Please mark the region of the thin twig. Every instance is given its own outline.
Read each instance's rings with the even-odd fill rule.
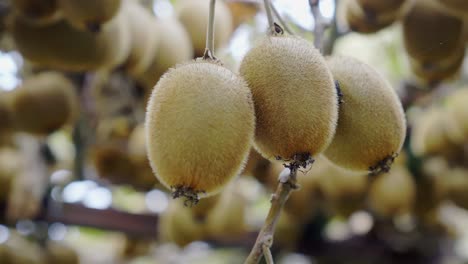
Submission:
[[[265,10],[267,16],[269,27],[270,32],[273,34],[275,33],[275,23],[272,15],[271,8],[272,4],[271,6],[270,0],[264,0],[264,4]]]
[[[272,254],[270,250],[271,244],[264,243],[262,248],[263,254],[265,258],[267,264],[274,264],[274,262]],[[272,244],[272,241],[271,242]]]
[[[207,29],[206,42],[206,47],[203,59],[210,59],[214,60],[216,59],[214,55],[214,26],[215,12],[215,8],[216,0],[211,0],[210,2],[209,17],[209,21]]]
[[[284,29],[285,31],[291,35],[295,35],[294,33],[283,18],[281,16],[276,8],[272,2],[271,5],[271,9],[273,12],[276,18]]]
[[[322,49],[323,55],[330,55],[333,53],[334,45],[335,41],[344,34],[343,33],[339,31],[337,21],[338,0],[335,0],[335,8],[333,18],[331,22],[330,23],[330,31],[326,38],[324,40],[322,44]]]
[[[314,46],[321,51],[323,51],[323,39],[324,33],[326,29],[329,25],[325,20],[325,19],[322,15],[319,9],[319,0],[309,0],[309,4],[311,9],[312,14],[314,18],[315,23],[314,30]]]
[[[300,167],[305,167],[313,162],[313,159],[308,155],[296,155],[295,159],[287,165],[285,165],[286,169],[280,174],[278,186],[274,195],[272,195],[271,202],[271,206],[264,224],[251,251],[244,264],[258,264],[263,255],[269,261],[270,259],[272,264],[272,257],[270,258],[271,253],[269,249],[272,245],[275,228],[280,216],[280,214],[291,192],[298,188],[297,185],[297,172]]]

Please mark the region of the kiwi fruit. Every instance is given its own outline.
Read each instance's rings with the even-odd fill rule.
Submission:
[[[150,25],[154,25],[156,18],[144,7],[136,1],[124,1],[122,4],[122,11],[126,13],[128,26],[130,27],[131,37],[131,49],[130,54],[125,64],[125,70],[133,76],[138,76],[148,69],[155,55],[159,43],[160,33],[153,32],[154,30]]]
[[[331,141],[335,131],[338,115],[338,102],[337,93],[332,76],[321,53],[309,42],[298,37],[278,35],[265,38],[247,53],[241,63],[240,70],[241,76],[245,78],[252,93],[255,104],[255,111],[257,119],[257,125],[255,133],[255,144],[256,150],[269,160],[293,160],[300,156],[311,158],[325,150]]]
[[[221,194],[223,193],[218,193],[218,194],[208,197],[199,201],[196,206],[194,206],[190,207],[192,213],[194,217],[200,220],[206,220],[208,214],[209,215],[217,205],[221,199]]]
[[[199,195],[206,196],[215,194],[236,176],[240,173],[249,153],[253,139],[255,124],[254,110],[251,93],[243,79],[214,61],[200,59],[196,61],[178,65],[163,75],[154,88],[147,108],[146,123],[147,147],[149,159],[155,174],[161,183],[172,190],[175,197],[184,196],[192,201],[197,201]]]
[[[466,191],[468,187],[468,171],[466,168],[462,168],[458,167],[459,168],[454,168],[448,171],[445,176],[444,182],[447,193],[447,197],[452,201],[458,206],[465,209],[468,209],[468,192]]]
[[[461,18],[467,18],[468,16],[468,4],[466,1],[462,0],[434,0],[438,5],[440,8],[449,13],[460,17]]]
[[[398,18],[399,14],[399,10],[394,10],[385,12],[381,12],[375,13],[375,11],[366,11],[360,6],[356,0],[343,0],[338,7],[339,20],[341,20],[341,23],[353,31],[365,34],[374,33],[392,24]]]
[[[260,8],[258,2],[252,1],[229,1],[226,3],[231,13],[232,17],[232,21],[233,29],[235,29],[240,26],[240,25],[253,19],[254,17],[258,12]]]
[[[423,65],[430,64],[451,56],[456,51],[460,49],[464,42],[464,24],[462,19],[452,16],[429,4],[430,1],[420,1],[415,1],[414,5],[404,18],[402,24],[404,43],[405,48],[409,56],[417,60]]]
[[[411,174],[405,167],[396,166],[388,173],[380,175],[375,178],[370,187],[369,194],[369,206],[376,214],[382,217],[393,217],[403,215],[411,212],[415,201],[416,191],[416,186]]]
[[[130,33],[123,15],[118,17],[105,25],[99,33],[95,34],[90,32],[77,30],[64,20],[60,20],[54,23],[46,25],[32,25],[17,16],[13,17],[8,27],[18,50],[25,58],[35,65],[38,66],[60,70],[76,72],[90,71],[100,69],[112,69],[122,64],[128,57],[130,50]]]
[[[327,208],[330,213],[347,218],[354,212],[364,207],[365,200],[368,183],[368,176],[364,173],[357,172],[343,169],[330,162],[325,157],[320,157],[316,162],[309,173],[316,178],[317,186],[327,205]]]
[[[447,111],[441,108],[433,107],[424,112],[415,123],[412,130],[411,141],[411,148],[414,154],[418,156],[424,156],[436,154],[448,155],[455,150],[454,145],[447,133],[448,123],[449,120]]]
[[[60,13],[58,7],[57,0],[43,0],[39,1],[35,0],[12,0],[11,3],[14,12],[30,22],[36,24],[46,24],[55,21],[60,18]]]
[[[195,241],[202,240],[206,237],[206,222],[195,217],[190,208],[185,206],[180,200],[172,200],[169,204],[169,206],[165,212],[161,215],[158,224],[159,237],[164,241],[172,242],[181,247],[183,247]]]
[[[136,169],[134,165],[131,161],[124,148],[119,146],[116,142],[109,141],[111,142],[99,143],[91,148],[91,158],[97,173],[100,178],[108,180],[114,184],[130,184],[136,177],[135,173]]]
[[[467,141],[468,137],[468,107],[466,103],[468,99],[468,88],[464,87],[455,91],[448,96],[446,102],[445,107],[448,112],[450,117],[452,117],[457,126],[452,128],[448,130],[448,136],[455,142],[453,143],[461,144]]]
[[[194,51],[194,55],[197,57],[202,57],[205,51],[206,39],[206,31],[208,23],[210,0],[183,0],[178,2],[176,8],[179,21],[183,24],[190,36]],[[229,8],[223,1],[217,1],[215,8],[214,31],[216,32],[214,41],[215,43],[215,49],[219,48],[227,44],[233,31],[232,18]]]
[[[45,259],[48,264],[64,264],[62,263],[71,264],[78,264],[80,263],[78,255],[76,251],[72,248],[63,243],[48,241],[46,246]]]
[[[42,72],[25,80],[20,87],[14,90],[14,96],[12,102],[12,110],[14,114],[15,125],[18,130],[39,135],[47,135],[59,129],[66,124],[70,122],[77,116],[78,100],[73,83],[61,73],[55,72]]]
[[[400,8],[405,2],[405,0],[357,0],[357,3],[361,6],[364,11],[364,12],[369,13],[378,14],[384,12],[389,12],[394,11]]]
[[[354,58],[341,56],[334,56],[327,60],[330,69],[343,95],[343,101],[340,105],[338,124],[333,141],[324,153],[327,158],[337,165],[350,170],[376,172],[389,170],[391,164],[402,148],[406,133],[406,121],[401,103],[396,93],[383,76],[370,66]]]
[[[213,238],[220,238],[224,237],[233,238],[240,238],[246,234],[247,228],[245,220],[246,214],[247,201],[239,189],[241,185],[236,182],[232,182],[220,195],[219,200],[208,214],[206,219],[207,231],[208,235]],[[239,177],[239,181],[245,179]]]
[[[155,31],[153,34],[158,34],[165,37],[160,38],[159,43],[150,65],[144,73],[136,76],[137,81],[142,85],[145,90],[146,96],[149,97],[149,94],[156,83],[159,79],[169,68],[173,67],[177,64],[190,60],[193,56],[193,51],[190,37],[181,23],[173,18],[171,19],[163,19],[157,20],[153,26]]]
[[[63,14],[66,20],[70,22],[75,27],[79,29],[85,29],[94,32],[100,31],[102,25],[116,16],[120,8],[122,0],[57,0],[59,7]]]
[[[451,57],[447,58],[442,61],[433,62],[424,64],[414,59],[410,58],[410,65],[413,72],[417,78],[428,84],[434,84],[446,80],[453,78],[458,77],[461,68],[464,61],[465,53],[463,48],[460,52],[455,52]]]

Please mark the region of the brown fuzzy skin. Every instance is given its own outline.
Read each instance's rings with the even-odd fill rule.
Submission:
[[[206,42],[206,31],[208,23],[210,0],[184,0],[178,2],[178,6],[176,8],[180,22],[183,24],[190,36],[194,51],[196,57],[200,57],[204,54]],[[215,50],[227,44],[233,31],[232,18],[230,11],[226,4],[222,1],[216,1],[214,29],[215,35]]]
[[[59,5],[60,10],[62,11],[65,18],[68,21],[75,27],[82,30],[99,31],[99,27],[106,22],[112,19],[118,12],[120,8],[122,0],[57,0]]]
[[[99,33],[92,33],[75,29],[70,24],[63,20],[47,25],[31,25],[18,17],[13,18],[9,28],[18,50],[26,59],[39,66],[61,70],[78,72],[95,70],[103,68],[111,69],[123,63],[128,56],[130,51],[130,47],[129,28],[125,26],[126,22],[123,15],[106,24]]]
[[[464,28],[462,20],[447,14],[423,0],[417,1],[403,20],[403,31],[404,43],[406,50],[410,56],[423,64],[431,63],[435,61],[439,61],[451,56],[455,50],[459,50],[460,45],[464,42],[463,30]]]
[[[317,49],[310,43],[300,38],[285,36],[276,36],[266,38],[248,52],[240,65],[240,74],[245,78],[253,95],[257,120],[255,140],[255,148],[266,158],[272,160],[279,156],[284,160],[292,159],[296,154],[307,153],[313,156],[323,151],[330,143],[334,134],[338,115],[337,98],[337,92],[331,74],[326,65],[325,61]]]
[[[47,24],[55,20],[59,17],[58,10],[57,0],[40,0],[42,1],[34,0],[12,0],[11,4],[14,11],[24,18],[33,23]]]
[[[362,8],[365,12],[373,13],[374,14],[378,14],[384,12],[390,12],[394,11],[398,9],[402,6],[405,1],[406,0],[357,0],[357,2]]]
[[[421,63],[416,60],[410,58],[410,65],[412,70],[416,77],[423,81],[423,82],[431,84],[458,77],[462,65],[464,61],[465,54],[464,45],[463,48],[460,52],[455,52],[454,55],[449,58],[430,64],[425,65]]]
[[[184,27],[178,20],[172,19],[156,20],[154,27],[156,32],[152,34],[158,34],[165,37],[160,38],[159,43],[150,65],[145,72],[135,78],[145,87],[148,96],[154,86],[161,76],[170,68],[176,65],[190,60],[193,56],[193,51],[190,37]]]
[[[399,14],[399,9],[385,12],[380,12],[376,13],[369,11],[367,11],[360,6],[356,0],[343,0],[340,4],[339,10],[340,10],[339,14],[343,17],[348,28],[349,28],[353,31],[365,34],[369,34],[374,33],[390,25],[398,18]]]
[[[340,106],[338,124],[333,141],[325,152],[325,156],[336,164],[344,168],[359,171],[369,171],[371,166],[375,166],[380,162],[389,157],[400,152],[406,135],[406,121],[401,103],[396,93],[387,81],[373,68],[354,58],[339,56],[328,58],[328,64],[335,78],[339,83],[344,101]]]
[[[34,134],[45,135],[52,133],[71,121],[76,117],[78,99],[72,82],[61,74],[57,72],[43,72],[27,79],[23,83],[19,88],[14,90],[14,97],[12,103],[12,110],[14,113],[15,124],[18,130]]]
[[[162,184],[173,190],[183,188],[188,188],[196,194],[210,195],[215,194],[236,176],[240,173],[248,155],[252,143],[255,125],[255,117],[251,94],[244,80],[227,69],[213,62],[200,60],[179,65],[165,73],[154,88],[147,108],[146,123],[147,145],[149,160],[156,175]]]
[[[169,205],[168,209],[162,214],[159,222],[158,223],[158,231],[162,240],[172,242],[181,247],[185,246],[192,242],[206,238],[206,226],[205,221],[196,218],[188,207],[184,206],[183,202],[179,200],[172,200]]]
[[[127,16],[127,21],[131,34],[131,49],[130,54],[125,64],[125,69],[133,76],[137,76],[147,70],[150,66],[154,57],[155,57],[156,50],[159,44],[159,38],[162,36],[160,32],[154,32],[155,30],[150,25],[154,25],[156,18],[144,7],[136,1],[124,1],[122,4],[122,10]]]
[[[404,167],[395,166],[391,172],[380,175],[374,180],[370,188],[369,195],[369,205],[374,212],[383,217],[392,217],[402,215],[410,212],[415,201],[416,195],[416,185],[409,171]]]
[[[309,173],[309,177],[311,176],[316,178],[317,185],[325,201],[329,206],[328,208],[332,213],[342,217],[349,217],[354,212],[364,207],[365,197],[368,184],[368,177],[365,173],[355,172],[343,169],[337,166],[322,156],[317,159],[317,160]]]

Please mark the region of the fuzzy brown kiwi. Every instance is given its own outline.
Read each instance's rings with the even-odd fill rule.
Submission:
[[[236,176],[240,173],[249,153],[253,138],[255,123],[254,111],[251,93],[243,79],[217,63],[203,60],[198,60],[177,66],[164,74],[154,88],[147,108],[146,123],[147,146],[149,159],[156,176],[163,185],[172,190],[174,196],[185,196],[191,200],[197,202],[199,196],[211,195],[215,194]]]
[[[26,19],[32,23],[39,24],[46,24],[54,21],[60,18],[60,13],[58,7],[57,0],[43,0],[39,1],[35,0],[12,0],[11,3],[13,10],[25,19]]]
[[[148,98],[152,89],[161,76],[170,68],[175,66],[177,64],[190,60],[193,56],[192,44],[189,35],[181,23],[175,19],[162,19],[155,21],[153,26],[155,31],[153,34],[158,34],[165,37],[160,38],[159,43],[150,65],[145,72],[135,77],[143,86]]]
[[[99,177],[105,179],[109,180],[112,184],[129,184],[133,183],[136,177],[135,173],[136,169],[134,165],[125,151],[123,147],[119,147],[119,145],[115,142],[108,142],[104,143],[100,143],[92,147],[90,152],[90,156],[93,162],[95,168]]]
[[[404,167],[395,166],[391,172],[377,176],[377,177],[372,184],[369,191],[369,205],[374,212],[383,217],[393,217],[403,215],[411,212],[415,201],[416,191],[416,185],[409,171]]]
[[[71,24],[79,29],[85,29],[94,32],[98,32],[103,24],[113,18],[118,12],[120,8],[122,0],[57,0],[59,7],[63,14],[66,20],[68,20]]]
[[[207,225],[207,233],[210,237],[215,238],[229,237],[230,238],[241,238],[247,232],[247,228],[245,220],[246,214],[247,201],[246,199],[239,189],[242,185],[237,182],[232,182],[220,195],[219,200],[217,203],[207,215],[206,221]],[[239,182],[245,178],[238,178]]]
[[[457,15],[460,17],[465,18],[468,16],[468,2],[463,0],[434,0],[437,1],[441,6],[441,8],[443,8],[452,14]]]
[[[464,61],[465,53],[464,48],[459,52],[455,52],[451,57],[447,58],[442,61],[434,62],[423,64],[414,59],[410,58],[410,65],[413,72],[416,76],[418,78],[424,82],[430,84],[437,83],[441,81],[449,79],[458,77],[461,68]]]
[[[26,59],[39,66],[68,71],[73,71],[80,72],[101,69],[101,68],[110,69],[122,64],[128,56],[130,51],[130,33],[123,15],[118,17],[105,25],[100,33],[95,34],[90,32],[82,31],[75,29],[67,22],[63,20],[47,25],[31,25],[19,17],[15,16],[9,25],[9,30],[13,37],[17,49]]]
[[[131,37],[131,52],[125,64],[125,69],[133,76],[137,76],[148,69],[154,57],[159,43],[160,33],[156,33],[154,29],[150,25],[154,25],[156,18],[144,7],[136,1],[124,1],[122,4],[122,10],[126,13],[128,26],[130,27]]]
[[[12,110],[14,114],[15,125],[17,129],[26,132],[41,135],[47,135],[57,130],[74,119],[78,110],[77,97],[73,83],[59,72],[43,72],[29,78],[24,81],[20,87],[14,90],[14,96],[12,102]]]
[[[339,13],[344,24],[349,28],[354,31],[365,34],[374,33],[390,25],[398,18],[399,14],[399,10],[396,10],[385,12],[374,13],[369,11],[367,12],[358,4],[356,0],[343,0],[340,4],[339,9]]]
[[[403,27],[403,33],[405,49],[411,57],[423,64],[430,63],[434,61],[439,61],[453,54],[454,51],[458,50],[461,44],[464,40],[464,24],[461,19],[447,14],[435,7],[429,4],[430,1],[421,1],[416,1],[414,5],[404,18],[402,23]]]
[[[271,36],[264,39],[248,52],[241,63],[240,70],[241,76],[245,78],[252,93],[255,104],[255,110],[257,118],[257,125],[255,133],[255,148],[267,159],[293,160],[298,155],[312,157],[326,149],[333,137],[338,117],[337,94],[333,79],[324,59],[318,50],[314,48],[312,44],[302,38],[287,36]]]
[[[377,14],[384,12],[390,12],[394,11],[398,9],[404,4],[406,0],[357,0],[357,2],[365,12]]]
[[[182,0],[184,1],[179,1],[176,7],[178,18],[184,26],[189,34],[192,42],[195,56],[200,57],[204,55],[206,40],[206,29],[208,24],[209,6],[210,0]],[[218,1],[216,4],[215,13],[217,14],[214,21],[214,30],[216,34],[214,39],[215,43],[215,48],[220,48],[228,42],[233,31],[232,20],[230,11],[226,4],[222,1]]]
[[[356,172],[342,169],[329,161],[324,157],[320,157],[316,162],[315,166],[320,166],[319,170],[312,170],[308,173],[316,178],[317,185],[331,213],[335,214],[342,217],[349,217],[354,212],[364,207],[365,197],[368,184],[368,176],[364,173]]]
[[[191,208],[184,206],[183,202],[179,200],[172,200],[169,205],[166,211],[162,214],[158,223],[158,229],[161,240],[172,242],[181,247],[185,246],[192,242],[206,238],[206,225],[205,221],[196,218],[192,213]]]
[[[449,137],[453,139],[454,142],[460,144],[464,142],[468,139],[468,108],[466,104],[468,97],[468,88],[465,87],[457,90],[448,96],[446,102],[445,107],[450,115],[453,119],[457,126],[452,128],[448,132]]]
[[[58,242],[48,241],[46,247],[45,258],[45,262],[49,264],[61,264],[65,263],[70,264],[78,264],[80,263],[78,255],[76,251],[71,247],[67,245],[62,242],[60,243]]]
[[[338,124],[332,143],[324,153],[327,158],[336,164],[344,168],[359,171],[377,172],[383,170],[389,170],[393,160],[401,150],[406,134],[406,120],[400,100],[391,86],[379,73],[370,66],[354,58],[341,56],[328,58],[328,64],[333,75],[336,80],[343,95],[343,101],[340,106]]]

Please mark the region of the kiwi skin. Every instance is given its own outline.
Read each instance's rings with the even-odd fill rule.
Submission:
[[[193,46],[194,52],[196,57],[200,57],[204,54],[206,42],[206,29],[208,24],[209,10],[209,0],[182,0],[176,7],[179,21],[183,24],[190,36]],[[220,48],[228,42],[233,31],[232,16],[228,7],[223,1],[217,1],[215,9],[214,32],[215,30],[215,49]]]
[[[35,0],[12,0],[11,4],[14,11],[24,18],[34,23],[47,23],[54,20],[57,16],[58,10],[57,0],[43,0],[39,1]]]
[[[405,49],[411,57],[417,60],[422,64],[430,63],[434,61],[439,61],[450,56],[463,45],[464,38],[463,34],[464,26],[463,20],[445,13],[439,9],[429,4],[430,1],[416,1],[413,7],[402,21],[402,25]]]
[[[298,153],[314,156],[324,150],[332,140],[336,126],[338,116],[337,93],[332,76],[323,57],[312,44],[298,37],[282,36],[272,36],[265,39],[249,51],[242,61],[240,68],[240,74],[246,80],[254,98],[257,123],[255,134],[255,146],[258,152],[268,159],[273,160],[279,158],[285,160],[293,160]]]
[[[383,12],[389,12],[394,11],[398,9],[402,6],[405,1],[406,0],[357,0],[357,2],[362,8],[365,12],[371,12],[375,14],[377,14]]]
[[[130,49],[130,40],[128,27],[124,26],[126,22],[123,16],[119,16],[107,24],[106,24],[98,34],[77,30],[64,20],[60,20],[51,24],[45,25],[32,25],[23,19],[17,16],[13,16],[9,22],[8,29],[12,36],[18,51],[28,60],[32,63],[41,67],[67,71],[78,72],[88,71],[100,69],[111,69],[123,63],[129,55]]]
[[[122,0],[57,0],[60,8],[64,16],[71,24],[79,29],[86,29],[92,32],[99,32],[101,28],[101,25],[110,20],[118,13]]]
[[[143,73],[139,74],[135,77],[145,90],[145,97],[148,97],[152,89],[161,76],[170,68],[189,60],[194,57],[190,37],[181,23],[175,19],[162,19],[155,21],[153,26],[155,31],[153,34],[159,34],[164,37],[160,38],[156,53],[153,55],[151,64]]]
[[[361,33],[366,34],[374,33],[390,25],[395,22],[399,15],[399,10],[395,10],[384,12],[376,12],[363,9],[355,0],[343,0],[342,7],[340,7],[347,25],[351,30]]]
[[[351,57],[337,56],[328,58],[328,65],[339,85],[342,93],[344,102],[340,106],[338,124],[332,143],[324,153],[327,158],[337,165],[347,169],[359,171],[377,171],[381,169],[386,170],[392,160],[401,150],[406,134],[406,120],[400,100],[391,86],[376,70],[364,63]]]
[[[255,116],[251,94],[244,80],[227,69],[214,62],[201,60],[176,66],[163,75],[153,90],[147,109],[146,122],[146,132],[148,156],[155,175],[164,186],[173,190],[173,196],[185,196],[196,203],[199,195],[204,196],[214,195],[237,175],[240,173],[249,153],[253,138],[255,125]]]
[[[77,97],[73,83],[59,72],[43,72],[25,80],[21,86],[14,90],[14,95],[12,103],[12,108],[14,115],[15,125],[18,130],[39,135],[47,135],[59,129],[76,117],[77,107]]]

